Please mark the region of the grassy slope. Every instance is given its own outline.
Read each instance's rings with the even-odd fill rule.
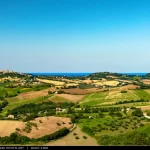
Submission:
[[[100,132],[95,132],[95,136],[108,135],[116,135],[122,133],[120,132],[125,133],[130,132],[136,130],[140,132],[142,132],[146,133],[150,135],[150,123],[146,123],[144,127],[140,127],[140,123],[144,123],[141,120],[139,124],[134,118],[132,122],[128,119],[127,118],[125,119],[119,119],[116,117],[107,117],[109,116],[102,118],[86,119],[81,119],[78,124],[79,124],[80,128],[84,127],[82,126],[87,126],[91,128],[92,130],[92,127],[97,127],[98,123],[99,125],[100,123],[101,127],[107,128],[107,130],[103,130]],[[112,131],[110,131],[111,126],[107,126],[103,123],[109,123],[111,122],[114,121],[114,124],[115,126],[118,125],[118,130]],[[125,129],[121,126],[123,125],[119,125],[119,122],[122,121],[124,126],[127,123],[125,122],[129,122],[127,128],[129,129]],[[132,129],[132,127],[134,127],[133,123],[136,123],[137,129],[136,128]]]
[[[24,104],[33,103],[39,103],[43,101],[47,101],[49,97],[52,97],[53,95],[54,94],[50,95],[49,96],[44,98],[45,97],[34,98],[36,99],[31,99],[19,100],[19,99],[15,97],[13,98],[9,98],[7,99],[9,104],[4,108],[1,114],[1,115],[5,115],[7,112],[7,111],[19,106]]]
[[[146,124],[145,126],[138,129],[139,132],[142,132],[148,134],[150,137],[150,124]]]
[[[138,100],[142,98],[147,99],[149,100],[150,98],[150,93],[149,95],[146,91],[142,90],[128,90],[128,92],[126,93],[120,93],[120,91],[111,91],[96,93],[89,94],[84,97],[80,102],[80,104],[84,104],[92,106],[95,105],[110,103],[113,103],[118,101],[131,100]]]

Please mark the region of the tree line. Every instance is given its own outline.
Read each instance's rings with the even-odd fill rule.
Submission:
[[[0,137],[0,144],[25,144],[31,142],[29,143],[35,142],[33,143],[38,142],[48,142],[48,141],[56,139],[64,136],[68,134],[69,133],[69,129],[68,129],[65,127],[51,134],[43,136],[39,138],[28,138],[30,137],[20,135],[16,133],[12,133],[10,136]]]

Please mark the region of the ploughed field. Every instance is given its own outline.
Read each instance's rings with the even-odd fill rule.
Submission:
[[[55,141],[52,141],[48,143],[43,145],[44,146],[98,146],[96,139],[93,138],[85,133],[84,134],[78,126],[74,129],[74,130],[64,137],[62,137],[62,138]],[[78,135],[79,139],[76,139],[76,138]],[[86,136],[86,139],[84,139],[84,136]],[[76,132],[76,136],[75,134]]]
[[[51,116],[47,117],[40,117],[28,122],[15,121],[9,120],[1,120],[0,123],[0,135],[1,137],[8,136],[12,133],[14,132],[18,132],[20,135],[24,135],[31,138],[38,138],[43,136],[46,135],[53,133],[64,127],[67,127],[68,129],[73,125],[71,124],[70,123],[70,118],[58,117]]]

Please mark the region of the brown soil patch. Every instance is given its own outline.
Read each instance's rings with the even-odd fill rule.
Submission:
[[[72,89],[63,89],[64,92],[68,94],[72,94],[83,95],[89,93],[87,91],[82,89],[76,88]]]
[[[80,128],[77,126],[76,129],[75,129],[66,136],[61,138],[62,139],[55,140],[57,141],[52,141],[47,144],[43,145],[46,146],[98,146],[96,139],[93,138],[82,132]],[[76,140],[74,134],[73,136],[74,131],[80,139]],[[88,139],[83,139],[83,136],[86,136],[87,138]]]
[[[87,89],[83,89],[75,88],[73,89],[63,89],[64,92],[68,94],[79,95],[84,95],[95,92],[100,92],[104,90],[104,89],[93,88]]]
[[[142,111],[146,110],[150,110],[150,106],[140,106],[137,108],[141,108]]]
[[[6,136],[8,136],[12,133],[16,131],[15,129],[18,128],[23,128],[24,127],[24,123],[20,121],[13,121],[5,120],[1,120],[0,123],[0,135],[1,137]]]
[[[150,85],[150,80],[148,79],[144,79],[141,81],[145,84]]]
[[[21,131],[21,133],[19,134],[24,135],[31,138],[38,138],[43,136],[46,135],[53,133],[64,127],[70,128],[73,125],[69,124],[70,120],[70,118],[66,118],[60,117],[48,116],[50,117],[41,117],[34,119],[36,120],[30,121],[37,124],[38,128],[38,130],[34,127],[32,127],[32,131],[29,133],[25,133],[27,132]],[[59,123],[62,125],[60,126],[59,126],[55,123]],[[38,122],[41,120],[43,123]],[[65,124],[62,123],[64,122]]]
[[[118,91],[125,90],[133,90],[140,87],[141,86],[135,85],[130,84],[132,85],[127,85],[120,87],[114,88],[111,90],[120,90]]]
[[[89,93],[99,92],[101,92],[105,89],[92,88],[88,89],[85,90]]]
[[[30,99],[39,97],[48,95],[48,91],[55,91],[55,88],[52,87],[52,88],[47,89],[39,91],[34,91],[23,93],[18,95],[17,97],[19,100]]]
[[[75,103],[81,100],[85,95],[79,95],[65,94],[57,94],[58,96],[68,100]]]

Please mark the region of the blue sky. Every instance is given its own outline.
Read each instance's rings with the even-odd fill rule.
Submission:
[[[150,54],[150,0],[6,0],[4,1],[0,1],[0,48],[1,52],[0,57],[0,69],[7,69],[22,72],[95,72],[100,71],[123,72],[149,72],[150,62],[149,58]]]

